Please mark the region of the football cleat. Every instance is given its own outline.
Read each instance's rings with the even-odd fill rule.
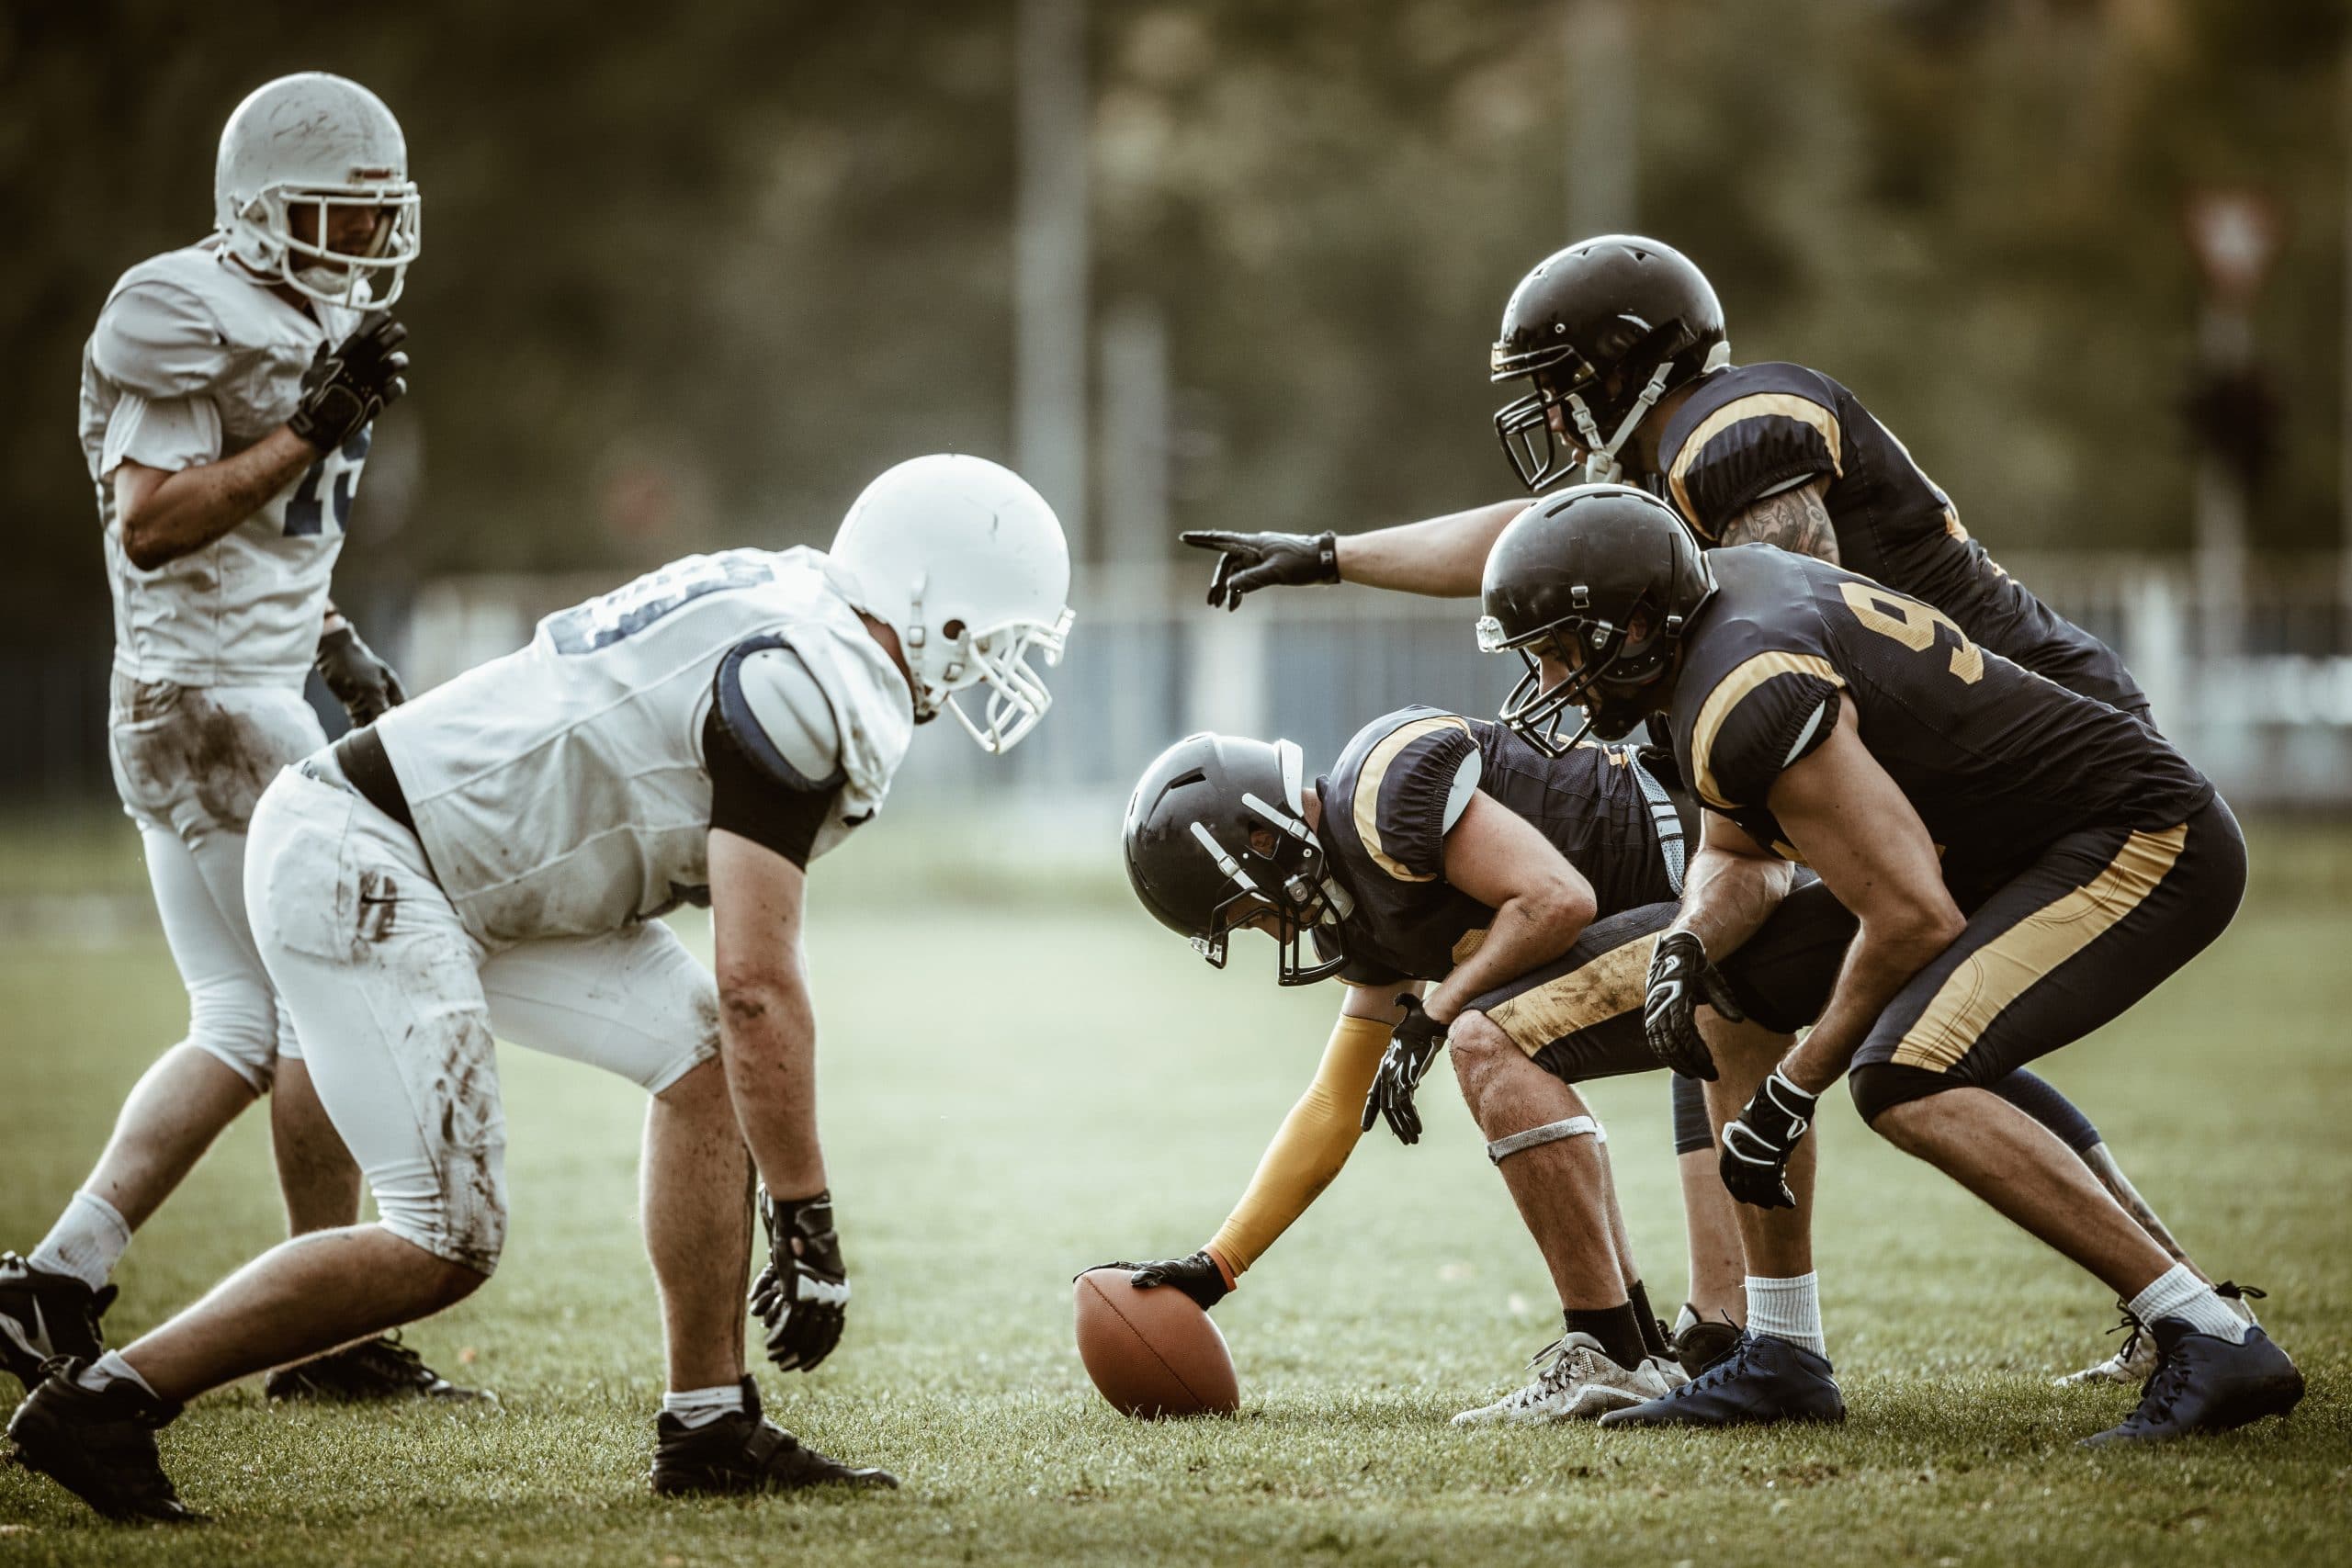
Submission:
[[[0,1364],[18,1379],[28,1395],[41,1379],[43,1363],[62,1356],[93,1361],[104,1349],[100,1318],[116,1297],[117,1288],[110,1284],[96,1291],[73,1277],[36,1269],[12,1251],[0,1255]]]
[[[1630,1369],[1611,1360],[1593,1336],[1576,1331],[1540,1349],[1529,1363],[1537,1374],[1529,1383],[1489,1404],[1459,1413],[1452,1420],[1453,1426],[1535,1425],[1592,1419],[1609,1411],[1663,1396],[1682,1381],[1679,1371],[1661,1358],[1650,1357]]]
[[[1846,1409],[1829,1361],[1784,1339],[1741,1333],[1731,1353],[1701,1376],[1647,1403],[1610,1412],[1600,1418],[1602,1427],[1728,1426],[1768,1425],[1792,1421],[1842,1422]]]
[[[2240,1345],[2197,1332],[2182,1318],[2159,1319],[2150,1329],[2158,1361],[2135,1410],[2118,1426],[2084,1439],[2084,1446],[2167,1440],[2198,1432],[2224,1432],[2269,1416],[2284,1416],[2294,1408],[2306,1389],[2302,1374],[2260,1327],[2249,1327]]]
[[[1699,1377],[1732,1353],[1741,1335],[1740,1327],[1726,1316],[1718,1321],[1704,1320],[1689,1303],[1684,1303],[1669,1338],[1673,1355],[1688,1379]]]
[[[826,1483],[895,1489],[900,1483],[883,1469],[852,1467],[801,1444],[793,1435],[763,1417],[756,1382],[748,1375],[742,1380],[744,1408],[693,1428],[665,1412],[656,1419],[657,1447],[649,1479],[652,1492],[661,1495],[796,1490]]]
[[[413,1398],[497,1403],[495,1393],[456,1385],[425,1365],[417,1352],[404,1346],[396,1332],[364,1340],[328,1354],[272,1371],[265,1382],[266,1397],[273,1401],[310,1400],[333,1403],[384,1402]]]
[[[185,1507],[162,1467],[153,1432],[177,1416],[180,1406],[163,1402],[129,1379],[113,1382],[102,1392],[92,1392],[75,1381],[85,1366],[78,1359],[62,1358],[51,1363],[46,1376],[17,1409],[6,1428],[16,1460],[28,1469],[48,1475],[107,1518],[176,1523],[200,1522],[201,1517]]]
[[[2127,1336],[2119,1351],[2095,1365],[2053,1380],[2053,1386],[2064,1388],[2114,1384],[2137,1386],[2144,1384],[2155,1369],[2158,1358],[2155,1345],[2135,1315],[2120,1301],[2117,1305],[2123,1311],[2123,1320],[2109,1333],[2125,1332]],[[2258,1323],[2250,1300],[2263,1298],[2267,1293],[2256,1287],[2243,1287],[2233,1281],[2224,1281],[2213,1288],[2234,1314],[2251,1325]]]

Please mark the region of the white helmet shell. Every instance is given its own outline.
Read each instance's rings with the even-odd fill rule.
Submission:
[[[283,282],[321,301],[356,309],[390,306],[401,292],[406,267],[421,254],[421,197],[409,175],[404,136],[390,110],[367,87],[340,76],[311,71],[281,77],[256,88],[232,114],[221,134],[215,175],[216,222],[232,254],[270,282]],[[373,238],[363,254],[328,250],[330,212],[349,206],[367,209],[377,218]],[[299,208],[313,209],[316,223],[308,241],[294,235],[290,213]]]
[[[1065,536],[1051,507],[1025,480],[1003,466],[970,456],[933,455],[901,462],[873,480],[852,505],[834,540],[830,558],[855,581],[854,605],[896,630],[915,687],[914,707],[918,719],[950,711],[985,751],[1004,752],[1034,728],[1051,704],[1051,694],[1026,660],[1035,651],[1049,666],[1058,663],[1072,615],[1067,603],[1071,572]],[[956,694],[977,684],[990,691],[984,716],[977,723],[956,700]]]

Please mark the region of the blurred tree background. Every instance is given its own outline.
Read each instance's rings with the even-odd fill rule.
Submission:
[[[245,91],[286,70],[331,68],[374,86],[401,117],[425,200],[425,254],[410,277],[413,396],[386,419],[338,582],[357,602],[442,572],[632,566],[717,544],[821,542],[865,477],[900,456],[949,447],[1012,458],[1016,75],[1013,0],[513,7],[441,0],[344,10],[270,0],[201,8],[164,0],[11,0],[0,22],[0,500],[15,531],[15,605],[0,642],[104,649],[107,598],[73,398],[82,343],[114,276],[139,259],[205,233],[218,127]],[[2199,284],[2183,231],[2183,199],[2206,184],[2257,186],[2284,217],[2284,246],[2256,322],[2282,419],[2253,529],[2258,547],[2323,547],[2336,538],[2346,235],[2345,0],[1646,0],[1633,8],[1635,226],[1690,251],[1724,293],[1738,358],[1797,357],[1852,385],[1903,436],[1993,547],[2183,548],[2189,536],[2188,397]],[[1093,311],[1146,308],[1167,324],[1178,524],[1363,526],[1510,494],[1490,432],[1485,349],[1510,284],[1570,233],[1572,34],[1559,0],[1097,0],[1087,14]]]

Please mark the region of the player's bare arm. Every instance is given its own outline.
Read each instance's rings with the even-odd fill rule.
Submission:
[[[816,1119],[814,1012],[800,946],[807,874],[781,854],[730,831],[714,829],[709,839],[709,868],[722,1055],[736,1115],[763,1186],[781,1198],[802,1198],[822,1192],[827,1184]]]
[[[1952,942],[1966,923],[1942,879],[1935,847],[1909,800],[1863,746],[1850,704],[1842,703],[1832,734],[1815,752],[1786,770],[1774,784],[1768,803],[1795,848],[1858,920],[1860,928],[1827,1007],[1808,1037],[1785,1058],[1780,1073],[1816,1096],[1838,1078],[1880,1014],[1897,991]]]
[[[1475,794],[1444,842],[1444,874],[1449,884],[1496,909],[1495,918],[1479,947],[1429,992],[1422,1007],[1433,1020],[1449,1024],[1468,1002],[1565,953],[1595,917],[1598,903],[1591,885],[1536,828],[1488,795]]]
[[[1824,473],[1807,483],[1761,498],[1725,524],[1720,542],[1724,547],[1761,542],[1835,564],[1841,563],[1835,531],[1825,500],[1832,476]]]
[[[1470,597],[1478,594],[1487,552],[1502,529],[1526,505],[1522,501],[1508,501],[1356,535],[1304,535],[1195,530],[1180,535],[1182,543],[1220,554],[1207,599],[1210,605],[1237,610],[1243,597],[1261,588],[1344,582],[1438,597]]]
[[[239,454],[174,472],[125,460],[114,473],[116,509],[121,521],[124,551],[133,565],[149,572],[207,547],[246,521],[274,496],[299,479],[318,456],[315,449],[282,425]]]
[[[1673,924],[1659,936],[1645,979],[1644,1030],[1645,1043],[1663,1066],[1685,1077],[1713,1081],[1718,1075],[1711,1045],[1701,1029],[1697,1010],[1702,1001],[1728,1022],[1742,1021],[1741,1012],[1714,964],[1748,942],[1785,898],[1793,882],[1793,868],[1771,855],[1730,820],[1710,812],[1703,820],[1702,843],[1688,871],[1681,908]]]

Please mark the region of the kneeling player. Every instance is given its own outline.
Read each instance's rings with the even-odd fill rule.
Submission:
[[[1210,1307],[1334,1177],[1378,1111],[1408,1144],[1419,1136],[1413,1089],[1439,1047],[1450,1043],[1462,1089],[1553,1276],[1564,1314],[1564,1336],[1539,1354],[1533,1382],[1457,1422],[1537,1422],[1591,1416],[1661,1394],[1685,1380],[1675,1352],[1699,1366],[1689,1339],[1671,1348],[1650,1310],[1617,1208],[1600,1129],[1572,1085],[1583,1079],[1657,1067],[1643,1036],[1644,980],[1657,934],[1672,918],[1682,829],[1673,804],[1631,752],[1587,747],[1545,758],[1491,724],[1417,707],[1387,716],[1358,733],[1331,776],[1306,787],[1296,747],[1202,734],[1177,744],[1146,771],[1125,823],[1125,861],[1145,907],[1221,965],[1231,931],[1252,926],[1278,938],[1283,984],[1335,976],[1352,984],[1315,1084],[1285,1122],[1239,1204],[1206,1247],[1188,1258],[1138,1266],[1137,1284],[1171,1284]],[[1727,1069],[1723,1111],[1736,1107],[1826,996],[1853,925],[1817,885],[1794,894],[1724,967],[1730,996],[1758,1024],[1709,1026]],[[1789,1372],[1764,1418],[1842,1415],[1821,1336],[1804,1207],[1783,1215],[1742,1210],[1750,1327],[1789,1347]],[[1792,1179],[1804,1204],[1811,1171]]]
[[[2153,1334],[2159,1359],[2133,1415],[2093,1441],[2147,1440],[2232,1427],[2294,1406],[2304,1382],[2286,1355],[2189,1268],[2174,1260],[2064,1147],[1988,1089],[2015,1069],[2114,1019],[2220,935],[2242,899],[2246,870],[2244,839],[2211,784],[2155,733],[2115,708],[2072,693],[1976,646],[1933,607],[1838,568],[1762,546],[1702,552],[1660,502],[1623,486],[1589,486],[1530,507],[1498,539],[1486,567],[1482,644],[1521,651],[1536,667],[1507,711],[1510,723],[1540,731],[1571,705],[1605,736],[1666,713],[1678,761],[1711,814],[1673,938],[1721,952],[1737,946],[1772,907],[1785,860],[1806,863],[1857,916],[1860,931],[1822,1019],[1724,1132],[1722,1168],[1734,1195],[1751,1204],[1786,1201],[1782,1173],[1813,1120],[1815,1099],[1843,1074],[1872,1129],[1949,1174],[2114,1290]],[[1696,1400],[1669,1398],[1615,1416],[1622,1423],[1706,1420]],[[1686,1066],[1702,1062],[1708,1046],[1687,1031],[1666,1049]]]
[[[662,1303],[669,1377],[650,1481],[656,1492],[747,1491],[831,1482],[895,1483],[813,1451],[765,1419],[741,1359],[749,1192],[756,1171],[771,1261],[753,1299],[779,1368],[813,1369],[839,1341],[848,1291],[813,1111],[814,1021],[799,943],[805,867],[877,810],[918,722],[949,711],[991,752],[1010,748],[1040,718],[1050,699],[1026,657],[1057,657],[1069,620],[1067,547],[1051,511],[1016,475],[981,459],[936,457],[899,465],[871,484],[844,521],[831,553],[744,549],[686,559],[541,623],[530,645],[424,695],[278,776],[255,815],[246,879],[256,939],[306,1046],[325,1107],[372,1184],[381,1222],[301,1237],[270,1252],[127,1350],[60,1363],[8,1424],[20,1458],[113,1517],[188,1517],[160,1465],[153,1432],[204,1390],[447,1308],[485,1282],[504,1243],[503,1134],[492,1034],[620,1071],[650,1090],[642,1217]],[[684,900],[712,908],[717,983],[656,917]],[[976,722],[955,694],[984,684],[988,708]]]

